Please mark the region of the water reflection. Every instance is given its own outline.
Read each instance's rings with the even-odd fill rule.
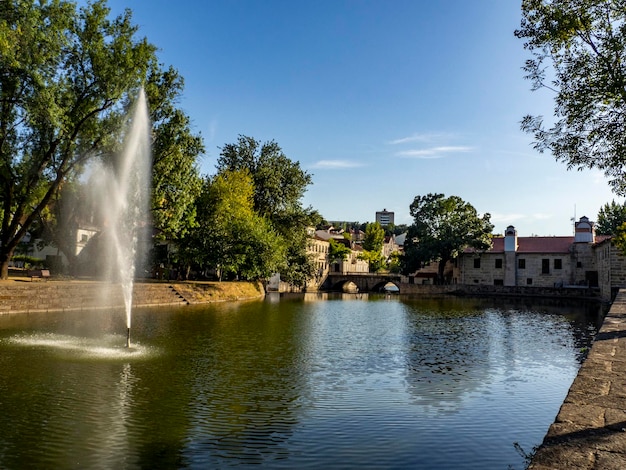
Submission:
[[[353,295],[291,296],[252,302],[222,304],[196,308],[138,310],[134,315],[135,352],[123,350],[123,317],[103,318],[103,311],[0,317],[0,421],[0,468],[207,468],[253,464],[273,468],[365,467],[424,468],[501,468],[521,466],[513,441],[528,449],[539,443],[560,405],[577,370],[578,350],[590,342],[596,311],[577,307],[542,306],[469,299],[420,299]]]

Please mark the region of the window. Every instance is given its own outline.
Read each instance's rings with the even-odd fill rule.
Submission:
[[[495,262],[495,268],[497,269],[501,269],[503,265],[503,260],[501,259],[496,259]]]
[[[562,269],[562,260],[560,259],[554,259],[554,269]]]
[[[577,269],[578,268],[582,268],[582,262],[578,261],[576,264]]]
[[[549,265],[550,267],[549,259],[542,259],[542,274],[549,274]]]
[[[532,278],[527,278],[526,283],[528,285],[532,285],[533,281]]]
[[[519,259],[518,260],[518,268],[521,269],[525,269],[525,259],[521,258]]]
[[[480,260],[481,262],[480,258],[474,258],[474,268],[479,269],[480,267]]]
[[[501,279],[494,279],[494,285],[497,286],[503,286],[504,284],[503,285],[503,280]]]

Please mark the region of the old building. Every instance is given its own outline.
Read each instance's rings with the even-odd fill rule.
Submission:
[[[458,260],[458,282],[462,284],[570,288],[593,288],[599,290],[603,299],[610,299],[611,295],[617,288],[626,286],[626,259],[612,243],[609,236],[596,236],[594,224],[586,217],[582,217],[575,224],[574,236],[526,237],[518,237],[515,227],[511,226],[507,227],[504,237],[494,237],[491,249],[481,252],[467,249]]]

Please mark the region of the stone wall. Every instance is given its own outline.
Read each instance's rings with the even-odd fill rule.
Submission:
[[[577,470],[622,469],[626,468],[626,306],[626,291],[620,290],[594,342],[587,358],[582,365],[554,422],[550,427],[541,445],[535,454],[528,468],[532,470],[549,470],[566,469]]]

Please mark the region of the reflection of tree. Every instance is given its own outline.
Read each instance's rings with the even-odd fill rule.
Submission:
[[[191,462],[204,465],[215,464],[233,459],[248,463],[262,463],[283,458],[289,454],[284,443],[288,440],[297,421],[294,404],[300,396],[304,378],[299,367],[299,334],[294,333],[296,323],[288,302],[281,302],[277,308],[267,303],[253,302],[225,315],[211,315],[215,328],[200,327],[209,335],[198,339],[194,346],[204,352],[194,358],[188,375],[191,382],[191,398],[189,405],[190,435],[194,436],[188,447],[192,460],[199,457],[203,462]],[[195,329],[208,320],[205,312],[202,317],[194,317]]]
[[[485,331],[480,326],[481,321],[480,312],[460,303],[445,302],[440,299],[428,302],[406,303],[409,308],[407,319],[407,388],[418,404],[440,411],[457,408],[467,394],[480,387],[485,378],[489,344],[485,340]]]
[[[404,301],[408,311],[407,320],[407,387],[418,404],[440,411],[456,409],[469,394],[496,380],[515,382],[526,380],[524,375],[533,367],[542,368],[548,356],[553,364],[569,363],[572,350],[577,351],[591,342],[595,329],[590,322],[599,317],[597,306],[579,302],[567,305],[562,302],[531,300],[478,300],[440,298],[434,300]]]

